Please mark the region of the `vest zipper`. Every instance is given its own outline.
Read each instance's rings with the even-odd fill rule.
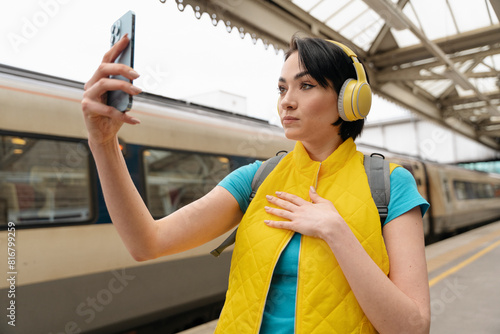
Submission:
[[[315,179],[315,182],[314,189],[317,190],[318,182],[319,178],[319,174],[322,164],[322,162],[320,162],[318,168]]]
[[[270,281],[268,286],[267,287],[266,295],[264,303],[264,307],[262,310],[259,324],[257,333],[260,333],[260,331],[262,324],[263,317],[267,301],[271,283],[272,279],[272,278],[274,275],[274,271],[276,267],[276,265],[280,258],[283,252],[293,237],[295,233],[292,233],[291,236],[282,248],[277,258],[273,268],[273,273],[271,277],[271,281]],[[300,256],[300,248],[299,250],[299,258]],[[298,276],[298,272],[297,270],[297,274]]]
[[[294,326],[294,334],[298,333],[297,332],[297,308],[298,302],[297,304],[298,298],[298,292],[299,282],[300,262],[301,253],[302,243],[302,235],[300,239],[299,252],[297,268],[297,279],[296,288],[295,303],[295,307]]]
[[[295,321],[294,328],[294,333],[297,333],[297,308],[299,281],[300,265],[301,255],[302,241],[302,237],[301,237],[299,249],[298,263],[297,270],[297,282],[296,286],[295,305],[295,314],[294,323]],[[319,173],[322,165],[322,162],[320,162],[316,173],[314,185],[314,189],[317,190],[319,177]]]

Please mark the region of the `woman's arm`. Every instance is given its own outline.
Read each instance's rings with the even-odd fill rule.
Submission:
[[[313,202],[308,202],[294,195],[283,193],[276,194],[278,197],[268,196],[269,202],[283,209],[266,208],[267,212],[291,221],[265,221],[269,226],[289,229],[310,236],[321,238],[327,242],[335,256],[355,296],[366,315],[377,330],[382,334],[397,333],[410,333],[414,334],[429,333],[430,321],[430,303],[421,213],[419,206],[394,219],[383,228],[383,232],[390,261],[390,275],[386,276],[369,256],[331,202],[320,197],[312,189],[309,194]]]
[[[112,63],[129,42],[126,36],[106,53],[100,66],[86,85],[82,105],[85,122],[88,132],[89,143],[98,171],[107,207],[114,225],[129,251],[136,260],[141,261],[186,250],[202,244],[226,232],[236,225],[243,215],[236,200],[225,188],[217,187],[202,198],[158,221],[154,220],[133,183],[119,147],[117,134],[123,123],[140,124],[139,120],[104,104],[107,91],[120,90],[135,95],[141,91],[126,81],[110,79],[109,75],[120,74],[132,80],[139,76],[128,66]]]
[[[429,333],[430,321],[430,301],[422,222],[420,208],[416,207],[410,211],[396,218],[384,227],[383,231],[390,262],[390,272],[388,277],[384,274],[368,255],[354,235],[346,224],[341,224],[336,233],[332,233],[326,240],[334,253],[352,290],[363,310],[374,326],[381,333]]]
[[[187,250],[203,244],[223,234],[238,224],[242,217],[242,213],[236,200],[231,193],[222,187],[218,186],[198,200],[157,221],[154,220],[132,181],[121,152],[118,146],[118,140],[106,145],[99,145],[97,149],[91,144],[92,151],[97,167],[107,207],[114,225],[128,250],[137,261],[142,261]]]

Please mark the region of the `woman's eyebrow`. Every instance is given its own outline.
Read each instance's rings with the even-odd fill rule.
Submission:
[[[298,73],[294,76],[294,80],[296,80],[304,76],[310,75],[308,71],[304,71],[299,73]],[[286,82],[286,80],[282,77],[280,77],[279,80],[281,82]]]

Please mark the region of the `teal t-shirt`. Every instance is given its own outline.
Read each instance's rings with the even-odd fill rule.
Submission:
[[[295,302],[297,281],[298,261],[301,234],[296,233],[281,254],[274,271],[267,298],[260,331],[261,334],[285,334],[294,332],[295,316]],[[418,192],[416,183],[410,172],[403,168],[398,167],[390,174],[390,201],[388,207],[388,215],[384,224],[388,223],[395,218],[409,211],[419,205],[423,216],[429,207],[428,203]],[[230,192],[238,202],[242,212],[246,212],[249,204],[249,197],[251,193],[251,183],[256,172],[262,162],[258,161],[235,170],[218,184]]]

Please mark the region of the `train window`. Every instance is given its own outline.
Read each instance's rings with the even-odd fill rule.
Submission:
[[[473,199],[485,199],[492,198],[496,197],[496,195],[493,185],[484,183],[476,183],[464,181],[459,181],[455,180],[453,184],[454,184],[455,193],[458,200]]]
[[[0,135],[0,201],[7,203],[4,207],[8,221],[12,221],[19,225],[23,225],[85,222],[91,220],[92,206],[90,184],[89,180],[90,172],[88,154],[88,149],[80,143],[57,140]],[[6,215],[1,211],[0,215]]]
[[[454,187],[455,193],[457,200],[463,200],[467,199],[466,183],[462,181],[454,181]]]
[[[497,185],[491,184],[491,186],[493,193],[493,197],[498,198],[500,198],[500,185]]]
[[[216,186],[230,171],[230,165],[228,157],[209,155],[186,152],[179,152],[151,149],[144,151],[143,156],[146,184],[147,201],[151,214],[156,218],[162,217],[171,213],[185,205],[190,203],[200,198]]]
[[[474,190],[476,198],[482,198],[480,199],[487,198],[487,195],[486,184],[474,184]]]
[[[485,198],[494,198],[495,196],[494,189],[492,184],[484,184],[484,188],[485,188],[484,192],[485,194]]]

